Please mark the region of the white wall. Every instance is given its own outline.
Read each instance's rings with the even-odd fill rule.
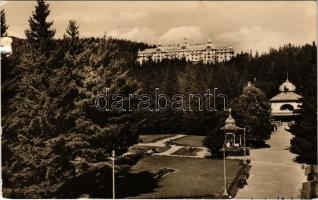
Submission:
[[[297,107],[302,105],[302,103],[296,102],[271,102],[271,111],[272,115],[279,114],[286,115],[284,116],[293,115],[293,111],[285,110],[281,110],[281,106],[285,105],[283,104],[288,104],[292,106],[293,106],[294,110],[299,109],[299,107]]]

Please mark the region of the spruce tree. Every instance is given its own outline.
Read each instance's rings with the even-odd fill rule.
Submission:
[[[54,184],[60,180],[65,171],[64,155],[63,145],[59,146],[63,142],[59,135],[58,116],[59,108],[54,101],[54,97],[51,93],[52,89],[50,85],[52,81],[51,78],[54,74],[51,69],[52,61],[48,56],[52,53],[49,51],[52,47],[55,30],[50,29],[52,22],[47,22],[46,19],[50,12],[47,5],[44,1],[38,0],[32,16],[29,20],[30,28],[26,32],[28,47],[20,56],[19,68],[21,72],[21,76],[18,82],[18,88],[17,93],[11,101],[20,103],[13,103],[10,107],[11,111],[6,117],[6,122],[3,135],[6,139],[8,149],[12,150],[12,157],[7,160],[8,167],[15,163],[23,168],[28,170],[22,171],[18,169],[7,172],[8,177],[21,180],[21,183],[14,187],[20,191],[13,194],[7,193],[7,196],[14,196],[17,198],[32,198],[49,197],[55,189]],[[4,179],[5,185],[10,185],[13,179]],[[34,191],[30,191],[30,188],[38,188]]]
[[[317,163],[317,92],[316,94],[317,88],[317,71],[316,64],[313,63],[311,70],[311,75],[306,76],[307,80],[304,83],[304,93],[302,94],[304,98],[301,111],[301,115],[297,118],[295,125],[291,127],[291,131],[294,135],[291,141],[291,151],[298,154],[296,161],[303,162],[307,164],[313,164]],[[316,55],[315,43],[312,46],[312,51],[313,60],[316,60]]]
[[[79,27],[76,21],[72,19],[70,20],[69,21],[69,22],[68,26],[66,30],[66,34],[64,36],[65,39],[69,39],[73,41],[79,39]]]
[[[6,36],[7,36],[7,32],[8,26],[6,24],[5,12],[2,8],[1,13],[1,37]]]
[[[25,32],[27,39],[32,46],[37,49],[42,50],[47,50],[51,48],[54,35],[55,35],[55,30],[51,27],[53,23],[53,21],[47,21],[47,17],[48,17],[50,13],[49,6],[44,0],[37,0],[37,4],[35,7],[35,11],[33,11],[32,15],[29,19],[29,24],[30,28],[27,30]]]
[[[65,53],[66,58],[68,56],[75,56],[83,50],[80,46],[79,31],[79,26],[76,21],[72,19],[73,20],[69,20],[69,22],[65,35],[64,33],[65,46],[67,50],[66,55]],[[75,57],[74,59],[76,59]]]
[[[313,164],[317,163],[317,115],[316,110],[317,112],[316,102],[311,102],[305,99],[303,106],[303,110],[300,117],[296,121],[295,127],[292,127],[292,132],[294,133],[295,137],[292,138],[291,143],[291,151],[298,154],[296,161],[303,162],[309,164]]]

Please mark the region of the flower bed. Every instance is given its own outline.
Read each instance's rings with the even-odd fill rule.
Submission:
[[[195,156],[198,154],[196,153],[202,150],[197,148],[191,147],[184,147],[173,153],[172,154],[172,155],[176,155],[191,156]]]

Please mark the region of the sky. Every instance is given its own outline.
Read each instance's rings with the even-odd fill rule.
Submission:
[[[53,26],[56,30],[56,38],[63,37],[69,19],[75,19],[80,26],[80,36],[84,37],[91,36],[108,36],[146,42],[152,44],[160,44],[164,45],[180,43],[185,38],[191,43],[205,43],[209,38],[215,46],[232,45],[236,52],[244,51],[248,52],[251,50],[260,52],[266,52],[271,48],[275,48],[290,43],[299,45],[316,41],[316,10],[316,1],[247,1],[243,2],[227,1],[155,1],[118,1],[114,2],[108,1],[49,1],[51,13],[48,19],[54,21]],[[35,1],[5,1],[0,4],[1,8],[5,9],[9,35],[18,37],[25,38],[24,32],[28,27],[28,20],[31,15],[35,5]]]

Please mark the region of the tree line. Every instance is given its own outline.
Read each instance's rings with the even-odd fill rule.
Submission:
[[[217,152],[225,134],[219,131],[228,115],[225,111],[211,112],[194,110],[193,112],[176,112],[169,110],[162,112],[102,112],[95,108],[94,99],[107,88],[114,94],[150,94],[157,88],[167,95],[195,93],[202,94],[208,89],[216,88],[227,96],[229,106],[233,108],[233,114],[238,126],[251,125],[252,131],[248,141],[252,144],[269,138],[271,130],[268,100],[278,92],[278,87],[286,78],[285,73],[289,72],[289,79],[295,83],[299,93],[305,97],[303,115],[296,124],[295,137],[292,142],[292,150],[307,160],[315,155],[316,123],[316,84],[316,47],[315,43],[302,46],[285,45],[277,50],[271,49],[269,53],[255,56],[241,52],[228,62],[215,64],[189,63],[184,60],[168,60],[158,63],[149,62],[141,66],[136,61],[138,51],[151,47],[147,44],[112,38],[106,36],[82,38],[76,20],[70,20],[63,38],[54,40],[55,32],[52,21],[47,19],[50,13],[49,5],[42,0],[38,0],[29,22],[29,28],[25,31],[26,39],[13,38],[13,54],[9,57],[1,56],[2,104],[2,159],[3,191],[4,197],[17,198],[71,198],[78,197],[84,193],[94,197],[111,197],[111,171],[109,159],[111,150],[115,149],[118,156],[124,154],[130,146],[138,142],[138,134],[179,133],[194,134],[207,136],[205,143],[213,152]],[[116,171],[125,177],[130,166],[139,160],[140,155],[124,156],[118,160]],[[8,28],[6,24],[4,11],[1,11],[1,36],[5,36]],[[253,80],[253,86],[245,87],[248,80]],[[124,99],[126,107],[128,99]]]

